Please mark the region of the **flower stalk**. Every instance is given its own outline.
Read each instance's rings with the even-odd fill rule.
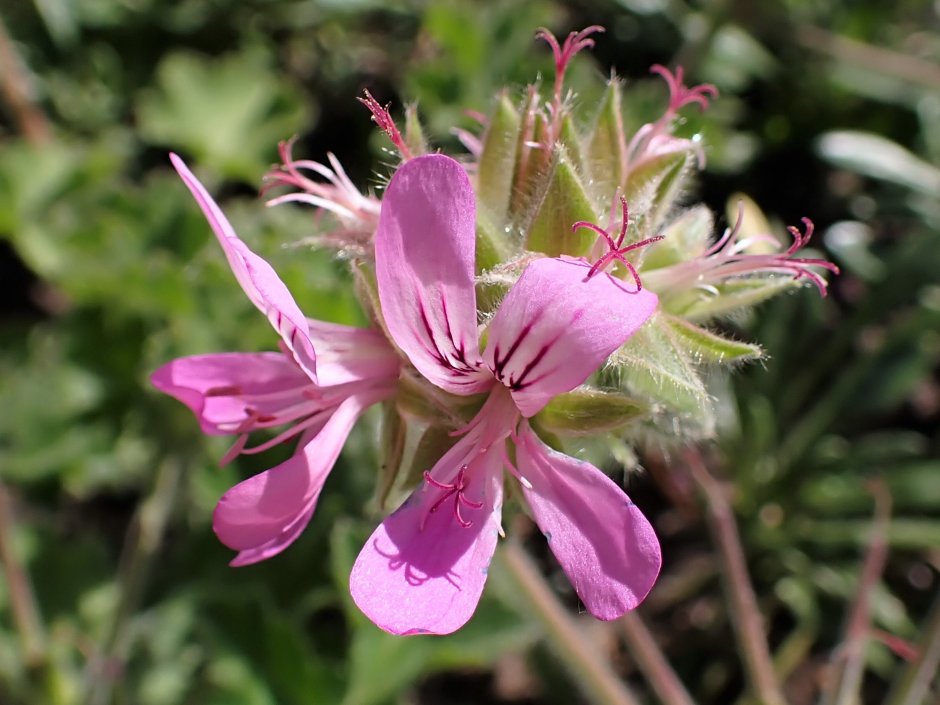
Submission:
[[[29,576],[17,553],[14,543],[15,520],[11,498],[5,486],[0,481],[0,561],[6,581],[14,624],[19,635],[23,655],[27,666],[33,669],[42,666],[46,659],[46,638],[45,631]]]
[[[723,570],[722,574],[729,599],[732,624],[741,653],[745,672],[754,694],[762,705],[786,705],[777,677],[765,633],[764,623],[747,569],[745,555],[732,509],[723,489],[710,473],[699,450],[694,448],[686,451],[684,457],[691,475],[701,491],[706,509],[706,517],[710,533],[718,549]]]
[[[175,506],[186,464],[179,457],[169,457],[161,464],[152,492],[140,503],[126,535],[118,572],[119,591],[107,634],[101,649],[89,662],[86,669],[87,690],[83,701],[83,705],[106,705],[110,703],[116,680],[128,658],[133,644],[133,632],[131,620],[141,600],[156,557],[161,547],[166,528]]]
[[[516,539],[506,539],[498,558],[500,564],[512,578],[533,614],[538,619],[549,638],[549,643],[573,677],[595,705],[637,705],[641,702],[611,668],[608,659],[596,649],[567,609],[562,605],[531,558]]]
[[[869,544],[862,567],[855,596],[846,624],[843,642],[833,656],[836,673],[824,703],[835,705],[853,705],[861,700],[861,688],[865,665],[865,649],[871,637],[871,603],[872,593],[883,572],[888,553],[887,533],[891,510],[892,500],[884,481],[877,480],[871,484],[870,489],[875,501],[875,511],[870,533]]]
[[[656,695],[664,705],[695,705],[694,701],[663,653],[638,611],[633,611],[625,614],[618,622],[631,656],[635,659],[640,670]]]

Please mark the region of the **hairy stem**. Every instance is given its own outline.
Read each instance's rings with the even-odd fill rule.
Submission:
[[[655,639],[637,612],[633,611],[625,614],[619,621],[631,655],[636,661],[641,671],[659,699],[665,705],[696,705],[657,644]]]
[[[870,487],[875,499],[875,510],[869,545],[862,567],[857,592],[846,625],[843,643],[834,655],[837,667],[837,677],[833,680],[834,686],[823,701],[837,705],[853,705],[861,700],[860,692],[864,670],[865,647],[870,636],[871,616],[871,594],[883,571],[888,552],[887,531],[891,508],[891,498],[883,482],[874,482]]]
[[[26,139],[33,144],[41,144],[48,141],[51,133],[49,122],[45,115],[34,101],[34,90],[23,62],[1,18],[0,19],[0,94],[7,105],[15,122]]]
[[[892,688],[886,701],[886,705],[919,705],[927,702],[931,686],[940,671],[940,592],[938,592],[924,626],[922,636],[918,644],[919,655],[916,660],[910,663],[901,671]]]
[[[698,449],[690,449],[684,455],[693,478],[701,489],[705,504],[709,530],[717,546],[723,570],[724,582],[730,602],[730,615],[736,638],[743,657],[743,663],[750,686],[762,705],[784,705],[784,700],[774,668],[769,647],[764,634],[763,620],[747,569],[745,555],[732,509],[720,485],[711,475]]]
[[[40,667],[46,660],[46,638],[30,579],[16,552],[13,542],[14,522],[12,503],[5,487],[0,482],[0,560],[6,580],[13,620],[19,636],[26,665],[31,668]]]
[[[131,619],[140,602],[154,558],[161,545],[165,528],[173,508],[182,473],[183,463],[171,456],[161,464],[152,492],[140,505],[126,536],[119,569],[119,597],[107,636],[101,652],[89,665],[85,705],[105,705],[110,702],[116,679],[129,655],[132,641]]]
[[[639,705],[639,701],[615,673],[606,659],[586,637],[575,621],[559,602],[534,563],[516,539],[507,539],[496,555],[513,579],[531,610],[541,623],[552,647],[561,658],[571,674],[591,700],[598,705]]]

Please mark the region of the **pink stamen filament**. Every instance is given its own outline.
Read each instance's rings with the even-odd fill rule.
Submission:
[[[383,130],[398,150],[404,159],[407,160],[412,158],[411,152],[404,140],[389,112],[387,106],[382,106],[366,89],[364,92],[365,97],[357,99],[371,111],[373,120],[379,128]]]
[[[279,153],[283,163],[264,176],[265,183],[260,191],[263,196],[274,187],[283,186],[298,189],[302,193],[293,193],[276,197],[268,201],[267,206],[275,206],[287,202],[301,202],[334,212],[338,216],[349,219],[363,218],[363,214],[373,214],[378,212],[378,203],[362,195],[351,182],[334,155],[327,154],[332,169],[318,162],[310,160],[293,160],[292,151],[295,138],[279,143]],[[325,179],[328,183],[317,183],[302,172],[311,172]]]
[[[569,33],[563,45],[559,45],[557,38],[547,28],[540,28],[536,33],[536,37],[545,40],[549,45],[553,54],[555,66],[554,96],[556,106],[561,104],[561,96],[566,70],[572,58],[582,50],[593,47],[595,43],[593,39],[589,38],[591,34],[602,33],[606,30],[598,25],[592,25],[582,30]]]
[[[431,485],[439,489],[444,490],[444,494],[430,508],[429,513],[435,513],[451,496],[455,496],[454,503],[454,516],[458,523],[464,528],[472,527],[472,522],[464,519],[460,511],[461,504],[474,509],[479,509],[483,508],[483,503],[470,500],[464,495],[468,484],[466,477],[467,465],[462,465],[458,472],[453,484],[442,483],[432,478],[428,471],[424,471],[424,478]]]
[[[639,276],[633,264],[628,261],[625,256],[629,252],[641,248],[664,239],[663,236],[654,236],[622,247],[627,232],[629,223],[629,211],[626,199],[622,196],[620,197],[622,218],[620,231],[616,241],[608,232],[596,224],[585,221],[578,221],[571,226],[573,233],[580,228],[588,228],[600,236],[606,241],[609,251],[600,257],[590,269],[585,279],[590,279],[616,260],[621,262],[631,274],[637,286],[637,291],[642,290],[642,284]]]
[[[666,81],[670,96],[669,104],[661,117],[656,121],[642,126],[631,140],[627,150],[628,158],[631,162],[639,161],[642,154],[646,152],[660,135],[669,131],[670,125],[680,109],[689,103],[697,103],[703,112],[709,105],[709,100],[718,97],[718,89],[713,84],[702,84],[689,88],[683,84],[684,72],[682,67],[678,66],[674,75],[668,68],[658,64],[652,66],[650,71],[659,75]],[[703,156],[699,152],[699,162],[703,162]]]
[[[678,65],[674,74],[664,66],[657,64],[651,67],[650,71],[659,75],[666,81],[670,94],[670,102],[667,111],[667,115],[672,116],[681,108],[691,103],[697,103],[702,111],[709,107],[709,100],[718,97],[718,89],[713,84],[702,84],[690,87],[684,86],[684,68]]]
[[[801,233],[795,226],[787,227],[794,240],[784,252],[764,254],[749,254],[742,251],[749,241],[772,239],[765,236],[756,236],[742,240],[738,239],[743,219],[743,208],[739,208],[735,225],[725,230],[721,238],[705,252],[702,257],[670,267],[672,277],[658,281],[662,287],[680,287],[683,280],[694,281],[699,285],[706,286],[732,277],[750,275],[759,273],[792,275],[796,279],[807,278],[818,290],[823,297],[827,295],[827,282],[821,275],[808,267],[819,267],[835,274],[841,273],[839,267],[833,263],[819,258],[802,258],[793,256],[808,243],[814,231],[814,225],[810,219],[802,218],[805,231]]]
[[[322,421],[326,421],[325,417],[331,415],[334,410],[332,407],[313,414],[304,420],[287,429],[269,440],[251,448],[243,448],[241,453],[248,455],[260,453],[284,442]]]

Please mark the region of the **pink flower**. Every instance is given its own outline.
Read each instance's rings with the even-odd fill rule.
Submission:
[[[488,325],[485,349],[481,354],[474,285],[475,205],[473,190],[461,165],[442,154],[413,158],[398,169],[386,192],[375,240],[376,271],[381,309],[391,336],[420,374],[437,386],[456,395],[489,394],[479,414],[460,432],[462,436],[425,476],[425,483],[371,535],[353,567],[349,585],[355,603],[380,627],[394,634],[451,633],[469,620],[479,600],[500,529],[504,469],[516,478],[537,522],[588,611],[602,619],[614,619],[639,604],[651,588],[661,567],[659,544],[648,521],[614,482],[593,466],[548,448],[528,423],[552,398],[581,384],[653,313],[658,299],[650,291],[634,289],[583,260],[542,258],[529,263]],[[515,466],[510,460],[506,443],[515,444]]]
[[[680,109],[689,104],[694,103],[703,111],[709,107],[709,100],[717,97],[718,93],[717,88],[711,84],[704,84],[688,87],[684,84],[684,72],[682,66],[678,66],[674,75],[668,68],[658,64],[651,67],[650,71],[663,77],[667,84],[670,95],[670,102],[664,114],[655,122],[646,124],[639,128],[627,147],[627,169],[633,172],[649,161],[666,155],[690,151],[694,152],[697,156],[700,168],[704,167],[704,153],[697,142],[673,136],[671,130]]]
[[[262,195],[277,187],[287,187],[291,191],[270,199],[266,205],[275,206],[290,202],[311,205],[318,209],[318,215],[330,213],[334,222],[326,224],[319,235],[312,238],[315,243],[358,254],[370,249],[381,203],[374,196],[362,194],[351,181],[337,158],[329,152],[327,156],[328,165],[311,160],[295,160],[292,155],[294,139],[280,142],[279,149],[282,162],[265,175]]]
[[[213,515],[213,527],[221,542],[238,552],[231,565],[246,565],[277,555],[298,537],[309,521],[323,486],[356,420],[368,406],[393,395],[400,367],[398,357],[379,332],[305,318],[282,281],[267,262],[252,252],[240,239],[216,203],[179,157],[171,154],[171,161],[208,219],[243,290],[281,335],[281,352],[208,354],[181,358],[168,363],[151,374],[153,386],[186,404],[196,415],[204,432],[213,435],[235,434],[239,437],[222,462],[226,462],[240,453],[256,453],[298,436],[297,450],[289,460],[237,484],[222,496]],[[244,448],[251,431],[287,425],[287,429],[259,447]]]

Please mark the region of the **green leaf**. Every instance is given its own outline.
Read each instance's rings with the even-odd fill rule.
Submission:
[[[543,253],[551,257],[562,255],[581,256],[587,254],[595,238],[585,235],[584,231],[572,232],[572,225],[578,221],[594,221],[596,216],[586,191],[567,154],[563,149],[558,149],[556,155],[548,188],[526,237],[526,249]]]
[[[400,412],[407,418],[430,424],[447,425],[456,428],[469,421],[481,407],[485,396],[475,395],[469,397],[453,395],[409,374],[403,374],[400,379],[396,399]]]
[[[664,322],[669,326],[677,341],[686,345],[696,363],[704,363],[724,365],[729,365],[750,360],[760,359],[763,355],[763,351],[760,346],[729,339],[702,328],[680,318],[666,314],[662,314]]]
[[[875,178],[898,184],[932,198],[940,191],[940,169],[918,157],[897,143],[876,134],[858,131],[841,130],[828,132],[820,139],[817,148],[822,157],[839,166]]]
[[[511,258],[511,248],[506,233],[506,229],[499,229],[492,224],[486,216],[481,213],[477,217],[476,230],[476,255],[475,272],[480,274]]]
[[[940,462],[924,460],[904,463],[887,463],[866,468],[864,473],[857,472],[838,474],[832,473],[809,479],[799,492],[800,504],[830,517],[833,513],[851,516],[871,509],[872,499],[867,483],[874,475],[884,480],[897,510],[915,513],[928,512],[940,505],[940,483],[936,482],[940,474]]]
[[[581,146],[581,139],[575,127],[573,117],[569,114],[565,114],[562,119],[559,140],[560,144],[564,147],[570,161],[577,173],[585,174],[584,161]]]
[[[621,82],[613,78],[609,82],[599,106],[593,127],[587,139],[586,151],[587,155],[586,170],[591,176],[592,185],[591,189],[599,206],[605,207],[614,199],[617,190],[623,182],[626,159],[626,148],[621,103]]]
[[[208,59],[195,54],[176,52],[162,60],[157,69],[157,88],[146,91],[140,97],[137,111],[141,135],[150,142],[184,149],[210,170],[229,177],[254,182],[276,157],[276,146],[279,139],[310,127],[310,110],[297,97],[299,92],[272,74],[262,61],[245,54],[232,55],[219,59]]]
[[[412,456],[410,466],[405,479],[405,486],[409,488],[414,487],[422,477],[425,471],[430,471],[436,462],[457,442],[458,438],[450,434],[452,430],[438,425],[431,425],[423,432]]]
[[[396,404],[388,401],[382,403],[382,418],[380,451],[382,455],[382,461],[379,469],[374,500],[377,507],[383,508],[390,492],[400,474],[406,445],[407,429],[405,421],[400,414]]]
[[[585,388],[580,388],[573,391],[556,396],[536,417],[540,427],[561,436],[584,435],[594,435],[616,430],[649,413],[649,406],[642,401],[617,393]]]

